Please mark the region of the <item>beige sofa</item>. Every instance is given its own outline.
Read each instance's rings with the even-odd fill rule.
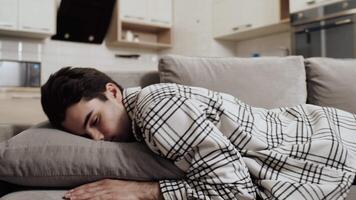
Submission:
[[[143,86],[161,82],[173,82],[181,84],[205,87],[213,90],[230,93],[249,104],[253,106],[269,108],[292,106],[307,103],[324,106],[331,106],[346,110],[350,112],[356,113],[356,88],[353,81],[356,76],[356,60],[341,60],[325,58],[317,58],[305,59],[301,57],[271,58],[203,58],[176,56],[166,56],[161,59],[158,72],[120,73],[107,73],[125,87],[136,86],[138,85]],[[60,200],[66,190],[52,190],[40,188],[40,190],[32,190],[13,192],[2,197],[1,200],[44,199]],[[0,127],[0,134],[6,135],[1,131],[6,132],[7,138],[25,128],[18,125],[4,124]],[[0,187],[4,194],[13,190],[19,190],[28,189],[4,183],[0,183]],[[351,190],[347,199],[356,199],[356,185]]]

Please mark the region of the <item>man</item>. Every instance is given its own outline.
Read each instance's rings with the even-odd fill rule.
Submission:
[[[144,142],[154,152],[172,161],[187,174],[183,180],[161,180],[157,182],[140,182],[116,180],[105,180],[83,185],[68,192],[65,197],[72,199],[257,199],[337,199],[345,197],[354,178],[356,162],[356,145],[353,138],[356,133],[356,115],[332,108],[326,108],[309,105],[302,105],[291,108],[269,110],[251,107],[230,95],[201,88],[172,84],[158,84],[143,88],[129,88],[124,90],[106,75],[94,69],[86,68],[71,68],[67,67],[60,70],[51,76],[45,85],[41,87],[43,108],[53,126],[63,129],[75,134],[98,140],[118,141],[122,142],[135,140]]]

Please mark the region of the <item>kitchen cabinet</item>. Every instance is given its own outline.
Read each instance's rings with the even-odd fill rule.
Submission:
[[[142,22],[146,21],[148,16],[147,11],[147,5],[148,1],[146,0],[120,0],[120,16],[122,20],[125,20]]]
[[[345,1],[343,0],[288,0],[290,1],[289,6],[290,4],[290,13],[294,13],[305,10],[328,4],[337,2],[341,1]]]
[[[125,21],[125,20],[134,22],[150,24],[156,24],[161,25],[170,26],[172,21],[172,0],[120,0],[120,18]]]
[[[55,32],[56,11],[55,2],[54,0],[19,0],[19,30],[24,31],[42,33],[46,33],[50,35],[54,34]]]
[[[243,15],[241,12],[237,11],[233,11],[232,7],[233,8],[237,8],[238,6],[238,2],[240,1],[234,0],[217,0],[213,2],[213,32],[214,36],[226,35],[235,32],[233,31],[237,31],[242,28],[243,20]]]
[[[17,35],[21,36],[41,38],[50,36],[55,34],[56,24],[56,0],[0,0],[0,32],[4,34]]]
[[[16,30],[17,28],[18,15],[17,14],[17,5],[18,5],[16,0],[0,0],[0,29],[7,30]]]
[[[149,9],[148,8],[149,12],[148,11],[150,22],[154,24],[160,24],[168,26],[171,26],[172,22],[172,0],[148,0],[149,4],[148,3]]]
[[[262,29],[265,27],[268,27],[272,25],[278,25],[281,21],[282,12],[281,11],[281,2],[285,2],[278,0],[263,0],[265,1],[257,0],[213,0],[213,30],[214,38],[218,39],[237,40],[242,39],[246,36],[240,37],[243,32],[246,35],[256,36],[265,34]],[[274,26],[273,28],[268,29],[266,33],[270,34],[271,32],[284,30],[288,27],[286,23],[282,23],[282,28]],[[253,34],[248,34],[248,32],[253,30],[255,31]],[[255,30],[258,30],[258,33]]]
[[[158,49],[169,48],[171,44],[172,10],[172,0],[118,0],[115,7],[106,42],[110,46],[123,46],[139,48],[149,48]]]
[[[251,28],[255,28],[265,26],[272,24],[277,23],[280,21],[280,7],[279,0],[265,0],[261,2],[260,0],[244,0],[246,5],[242,8],[244,9],[243,15],[244,13],[244,18],[243,20],[247,26]]]

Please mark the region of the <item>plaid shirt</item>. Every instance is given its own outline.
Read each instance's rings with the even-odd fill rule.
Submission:
[[[264,199],[345,199],[354,178],[356,163],[356,145],[354,139],[356,132],[356,115],[332,108],[321,107],[310,105],[302,105],[291,108],[284,108],[269,110],[251,107],[230,95],[196,87],[191,87],[174,84],[156,84],[143,89],[137,88],[129,88],[124,91],[124,104],[132,121],[134,134],[138,141],[144,141],[152,151],[172,161],[187,174],[184,180],[160,180],[161,190],[165,199],[254,199],[258,197]]]

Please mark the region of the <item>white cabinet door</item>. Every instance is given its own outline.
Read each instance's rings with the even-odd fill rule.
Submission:
[[[170,26],[172,23],[172,0],[148,0],[149,12],[148,10],[149,14],[150,22],[153,23],[157,24],[166,25]]]
[[[54,34],[55,32],[56,5],[55,0],[19,0],[19,30],[23,31],[39,33],[43,33]]]
[[[246,14],[244,15],[249,17],[246,20],[247,23],[251,24],[251,28],[261,27],[270,25],[278,23],[280,20],[280,1],[278,0],[263,0],[265,1],[257,0],[250,0],[248,4],[250,6],[249,7],[245,9]]]
[[[120,18],[125,20],[143,22],[148,21],[148,17],[147,6],[148,0],[119,0],[120,2]]]
[[[239,0],[238,10],[241,14],[241,22],[240,26],[243,28],[241,30],[247,29],[249,28],[260,27],[263,22],[263,18],[265,18],[264,13],[265,12],[263,7],[264,7],[266,1],[267,1],[267,5],[270,0],[262,0],[264,1],[258,0]]]
[[[241,6],[242,5],[238,3],[242,1],[240,0],[217,0],[213,1],[213,33],[215,37],[223,35],[232,33],[237,31],[242,28],[241,27],[243,23],[242,18],[243,20],[243,15],[239,6]]]
[[[0,0],[0,29],[7,30],[16,30],[18,26],[18,0]]]
[[[279,0],[218,0],[214,0],[213,3],[213,31],[215,37],[223,35],[227,35],[236,32],[244,31],[249,29],[256,28],[273,24],[280,22],[280,9]]]

